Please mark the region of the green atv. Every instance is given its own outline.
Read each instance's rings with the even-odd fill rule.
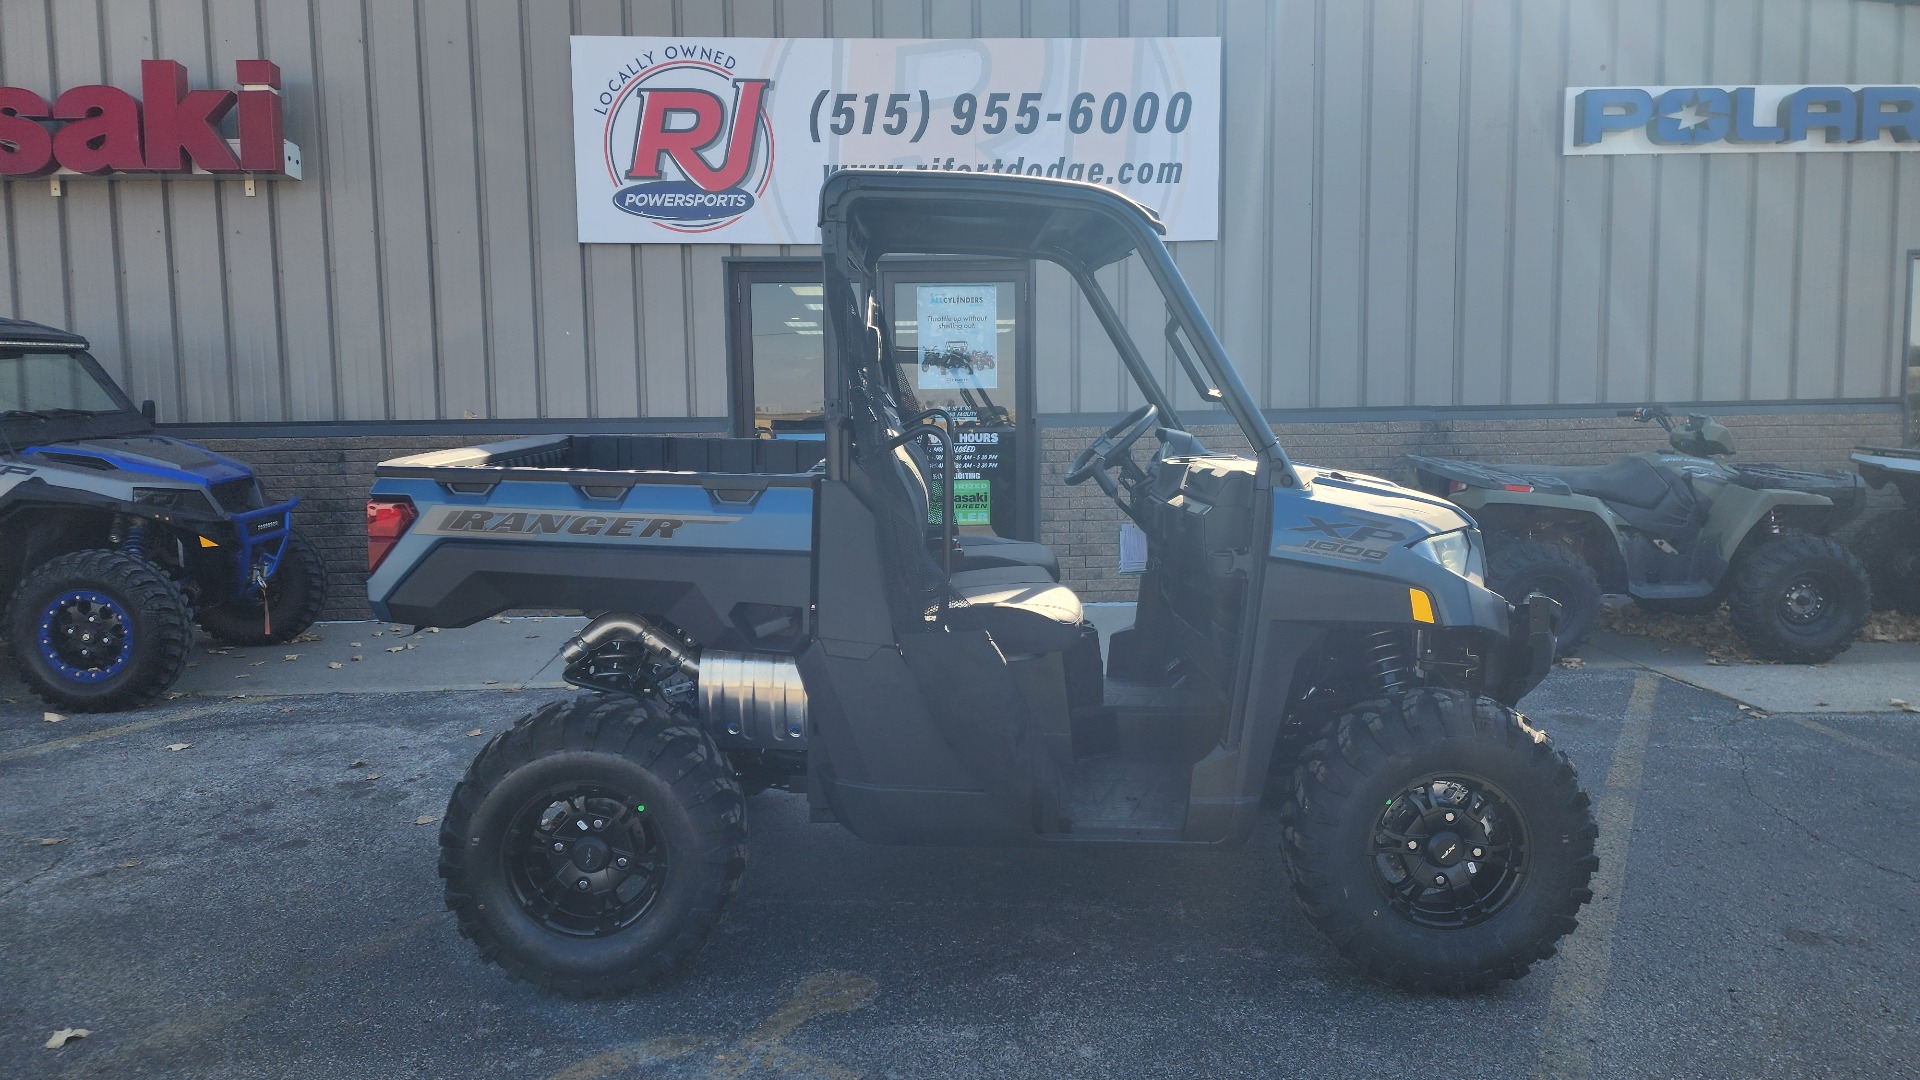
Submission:
[[[1733,625],[1750,650],[1767,659],[1795,663],[1823,663],[1849,648],[1870,613],[1870,584],[1860,560],[1828,534],[1862,507],[1866,490],[1860,477],[1848,472],[1809,472],[1768,465],[1734,465],[1714,460],[1735,453],[1728,429],[1701,413],[1676,419],[1662,406],[1649,406],[1617,414],[1664,428],[1674,449],[1630,454],[1599,466],[1503,465],[1410,455],[1422,489],[1449,499],[1472,512],[1488,538],[1488,586],[1509,597],[1538,592],[1555,598],[1563,607],[1555,644],[1562,654],[1584,641],[1595,625],[1604,593],[1624,593],[1649,610],[1702,615],[1728,603]]]

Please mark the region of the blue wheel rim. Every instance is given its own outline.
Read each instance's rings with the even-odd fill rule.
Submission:
[[[135,644],[133,622],[124,606],[109,596],[91,589],[72,589],[55,596],[44,609],[39,620],[38,633],[41,656],[55,674],[70,681],[89,684],[104,682],[124,671],[131,659]]]

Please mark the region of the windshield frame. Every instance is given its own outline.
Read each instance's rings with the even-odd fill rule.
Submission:
[[[29,353],[67,355],[108,397],[116,408],[66,416],[46,417],[22,416],[0,417],[0,434],[7,444],[17,449],[31,445],[60,442],[88,436],[115,436],[149,433],[154,427],[92,355],[84,348],[61,343],[10,342],[0,349],[0,358]]]

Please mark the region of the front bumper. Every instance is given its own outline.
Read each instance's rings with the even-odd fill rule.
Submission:
[[[1554,628],[1560,616],[1560,604],[1549,597],[1536,593],[1512,608],[1507,638],[1500,655],[1499,676],[1491,696],[1509,706],[1513,706],[1544,679],[1554,663]]]

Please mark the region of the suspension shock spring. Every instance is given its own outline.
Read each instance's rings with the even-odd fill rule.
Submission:
[[[1378,691],[1387,694],[1397,693],[1405,687],[1405,672],[1402,655],[1402,632],[1394,630],[1380,630],[1370,636],[1368,648],[1368,672]]]
[[[120,546],[122,552],[137,559],[145,560],[147,556],[146,551],[149,535],[147,523],[136,521],[129,525],[125,537]]]

